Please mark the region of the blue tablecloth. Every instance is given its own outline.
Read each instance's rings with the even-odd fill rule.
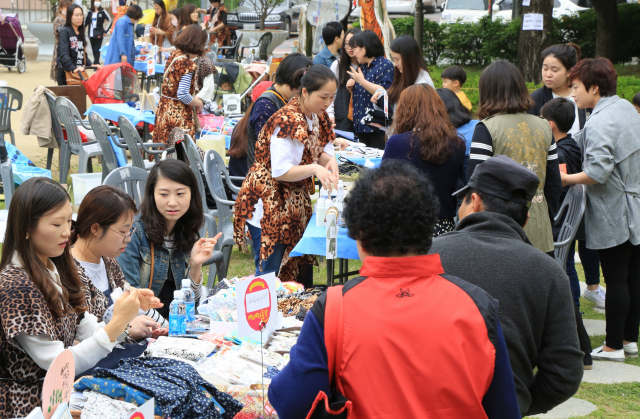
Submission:
[[[136,126],[140,122],[144,122],[150,124],[155,124],[155,114],[150,111],[146,111],[141,115],[139,110],[131,107],[126,104],[117,103],[115,104],[94,104],[86,111],[85,115],[87,115],[91,112],[96,112],[104,118],[111,121],[117,122],[119,116],[123,115]]]
[[[365,158],[364,158],[344,157],[348,160],[356,164],[358,164],[364,166],[366,161],[366,158]],[[374,164],[374,168],[378,168],[380,165],[382,160],[381,156],[377,158],[369,158],[370,161]]]
[[[302,238],[290,253],[290,256],[301,256],[306,254],[313,255],[326,256],[326,229],[323,227],[316,227],[316,214],[314,214],[306,229]],[[355,240],[348,237],[346,228],[339,228],[337,243],[337,254],[338,258],[346,259],[359,260],[359,257]]]
[[[137,71],[141,71],[146,73],[147,69],[147,65],[146,61],[136,61],[134,64],[134,69]],[[163,74],[165,70],[165,65],[163,64],[156,64],[155,67],[155,73],[158,74]]]

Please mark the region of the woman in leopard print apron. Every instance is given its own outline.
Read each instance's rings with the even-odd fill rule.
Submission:
[[[316,262],[316,257],[308,255],[301,257],[289,258],[289,253],[301,238],[312,214],[311,201],[309,191],[314,185],[312,177],[316,176],[327,189],[338,183],[338,169],[333,147],[335,136],[326,110],[332,102],[336,92],[337,82],[334,73],[326,66],[314,66],[297,71],[293,78],[300,78],[301,91],[299,97],[294,98],[271,117],[259,134],[255,155],[255,162],[249,171],[236,200],[234,226],[234,240],[241,246],[245,241],[245,222],[254,241],[254,249],[259,250],[262,263],[257,270],[257,274],[276,272],[283,281],[296,280],[301,266]]]
[[[169,133],[175,128],[181,128],[193,138],[195,137],[194,110],[198,111],[202,109],[203,103],[195,94],[196,79],[195,75],[197,66],[194,60],[203,54],[206,41],[206,34],[201,28],[195,25],[191,25],[182,31],[175,41],[175,46],[177,50],[172,53],[166,63],[166,69],[163,80],[160,99],[156,114],[156,123],[153,135],[153,142],[169,143]]]
[[[40,177],[27,180],[16,191],[9,212],[0,268],[0,419],[25,417],[36,407],[42,405],[42,387],[44,378],[52,362],[64,349],[70,349],[74,356],[77,374],[84,372],[110,353],[117,344],[117,339],[125,330],[128,324],[137,314],[140,307],[157,307],[159,302],[150,291],[144,292],[136,290],[126,293],[117,301],[111,321],[106,325],[97,321],[95,316],[88,313],[84,287],[78,275],[68,246],[72,212],[69,196],[64,188],[50,179]],[[82,341],[74,346],[76,340]]]

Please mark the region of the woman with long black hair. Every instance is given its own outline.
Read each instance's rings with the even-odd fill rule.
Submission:
[[[155,45],[162,48],[171,48],[173,45],[173,34],[176,28],[173,24],[168,12],[167,12],[165,4],[163,0],[154,0],[154,6],[155,14],[150,31],[151,37],[151,42]]]
[[[358,61],[355,55],[355,50],[348,44],[351,38],[362,31],[358,28],[352,28],[346,32],[343,41],[340,58],[332,63],[331,68],[338,80],[338,89],[334,101],[327,111],[329,116],[335,125],[335,128],[344,131],[353,132],[353,110],[351,92],[346,86],[347,82],[352,77],[347,74],[348,70],[355,71],[358,66]]]
[[[58,75],[58,85],[67,85],[67,76],[66,72],[70,72],[77,76],[85,71],[87,67],[92,66],[91,60],[87,57],[86,50],[86,44],[84,18],[82,7],[75,4],[70,4],[67,9],[65,26],[60,30],[58,38],[58,48],[57,55],[59,60]],[[100,67],[97,63],[94,67]]]

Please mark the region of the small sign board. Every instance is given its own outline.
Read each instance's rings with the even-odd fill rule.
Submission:
[[[277,327],[277,300],[275,278],[275,273],[270,273],[263,276],[244,280],[236,283],[236,295],[238,326],[238,332],[240,336],[246,336],[253,335],[255,332],[262,331],[269,333]]]
[[[141,406],[134,412],[132,414],[129,419],[154,419],[154,411],[155,409],[154,398],[152,398],[146,402]]]
[[[75,375],[75,365],[73,355],[70,350],[63,350],[55,359],[51,365],[45,377],[42,394],[43,400],[42,410],[45,419],[51,419],[56,411],[57,407],[62,403],[68,403],[71,397]]]
[[[541,14],[534,13],[532,14],[525,14],[523,17],[523,25],[522,30],[537,30],[542,31],[543,29],[544,16]]]

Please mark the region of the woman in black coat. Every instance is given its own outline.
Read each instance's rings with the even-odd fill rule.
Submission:
[[[57,77],[58,85],[67,85],[65,72],[68,71],[79,73],[85,71],[86,67],[92,66],[92,62],[86,55],[86,43],[83,12],[82,7],[74,4],[68,6],[65,26],[60,30],[57,55],[59,62],[59,68]]]
[[[90,9],[86,16],[84,25],[87,29],[94,58],[94,63],[99,65],[100,59],[100,49],[102,45],[104,37],[104,34],[108,33],[112,23],[111,19],[108,13],[102,8],[100,0],[92,0]],[[105,20],[108,24],[106,29],[104,28]]]

